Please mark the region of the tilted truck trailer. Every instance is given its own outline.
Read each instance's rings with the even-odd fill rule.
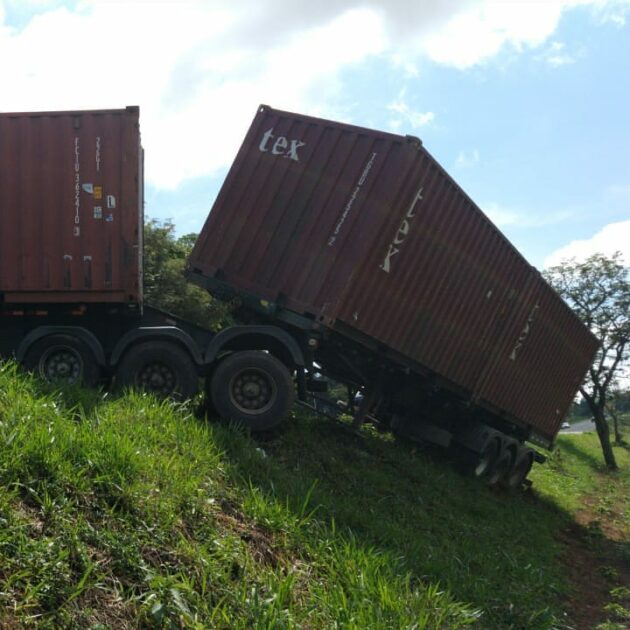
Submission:
[[[143,159],[137,109],[0,115],[0,354],[14,357],[49,381],[92,384],[114,380],[119,386],[137,386],[159,394],[193,397],[201,383],[218,414],[257,430],[271,429],[287,415],[295,396],[306,403],[320,372],[365,394],[353,417],[358,428],[368,414],[408,437],[436,442],[458,454],[475,474],[511,487],[521,484],[538,455],[526,442],[551,447],[563,417],[596,350],[598,342],[420,144],[419,140],[263,108],[259,109],[190,257],[187,277],[221,298],[238,299],[238,324],[216,334],[142,303]]]
[[[306,340],[322,373],[364,389],[365,394],[354,418],[358,427],[368,412],[388,422],[397,432],[471,452],[474,471],[518,485],[527,474],[536,455],[526,441],[550,448],[599,343],[560,298],[424,148],[418,138],[391,134],[260,107],[190,256],[188,278],[219,296],[238,296],[250,311]]]

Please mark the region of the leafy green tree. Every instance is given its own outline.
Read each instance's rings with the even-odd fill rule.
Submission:
[[[593,416],[606,463],[609,469],[616,469],[617,465],[610,441],[610,432],[606,417],[606,408],[612,396],[613,389],[628,359],[628,350],[630,346],[630,282],[627,267],[623,264],[622,255],[618,252],[611,257],[595,254],[583,262],[578,262],[574,259],[563,261],[560,265],[547,269],[544,276],[600,341],[601,345],[580,390]]]
[[[175,234],[175,225],[169,220],[162,222],[152,219],[145,224],[144,231],[144,294],[146,303],[152,306],[204,327],[216,330],[231,322],[230,305],[212,298],[208,292],[188,282],[183,275],[187,259],[197,238],[197,234],[188,234],[177,238]]]

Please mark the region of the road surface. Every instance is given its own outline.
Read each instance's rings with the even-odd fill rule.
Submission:
[[[570,428],[566,429],[561,429],[561,434],[575,434],[595,431],[595,425],[593,421],[589,419],[572,423]]]

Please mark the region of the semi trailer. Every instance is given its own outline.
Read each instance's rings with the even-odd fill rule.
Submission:
[[[369,417],[409,438],[435,443],[456,454],[472,473],[508,487],[520,486],[535,461],[545,460],[535,447],[551,448],[564,417],[597,348],[598,341],[415,137],[391,134],[260,106],[189,257],[186,276],[218,299],[235,301],[237,324],[214,333],[142,302],[143,164],[138,107],[115,110],[0,114],[0,354],[18,361],[50,382],[94,384],[110,381],[121,387],[139,387],[158,394],[190,399],[201,387],[215,412],[256,431],[273,429],[287,416],[296,398],[306,404],[321,386],[320,374],[363,394],[355,409],[349,397],[355,429]]]

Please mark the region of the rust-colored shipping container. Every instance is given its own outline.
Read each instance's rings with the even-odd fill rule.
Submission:
[[[555,293],[416,139],[260,107],[189,259],[192,275],[219,279],[222,284],[312,319],[314,326],[323,326],[371,347],[423,375],[432,375],[461,397],[529,430],[530,440],[550,445],[597,348],[597,341]]]
[[[142,155],[137,106],[118,110],[0,114],[0,296],[5,303],[92,302],[140,304],[142,299],[141,272],[143,208],[142,199]]]

